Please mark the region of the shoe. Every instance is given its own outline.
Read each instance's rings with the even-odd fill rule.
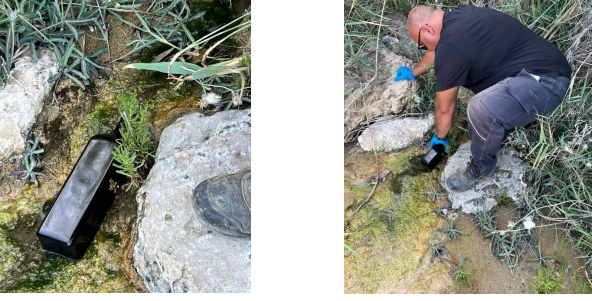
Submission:
[[[446,181],[446,184],[449,190],[456,191],[464,191],[474,187],[480,182],[484,181],[486,177],[494,173],[495,167],[490,171],[486,173],[481,173],[478,167],[474,164],[472,156],[470,162],[467,163],[467,167],[463,170],[460,170],[451,175]]]
[[[217,176],[204,181],[199,184],[194,191],[192,199],[192,205],[194,214],[197,220],[208,229],[220,234],[237,237],[250,237],[251,233],[251,171],[247,171],[239,173],[221,176]]]

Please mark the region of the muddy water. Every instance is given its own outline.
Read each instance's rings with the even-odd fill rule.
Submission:
[[[491,240],[484,238],[484,232],[479,232],[471,216],[449,210],[446,218],[431,212],[449,203],[444,195],[434,197],[429,192],[438,182],[440,171],[427,172],[418,167],[417,158],[428,150],[414,147],[395,153],[378,153],[378,171],[383,175],[385,170],[391,171],[378,185],[373,197],[352,218],[347,219],[371,191],[377,167],[373,153],[363,153],[355,144],[347,144],[345,148],[344,183],[344,231],[350,234],[345,237],[344,242],[354,249],[355,253],[344,250],[344,293],[532,293],[531,283],[540,262],[530,249],[525,252],[513,274],[509,268],[491,253]],[[560,289],[560,293],[574,293],[573,273],[585,264],[570,247],[563,232],[545,226],[536,230],[541,252],[547,266],[565,274]],[[447,257],[457,266],[461,255],[472,262],[474,280],[471,285],[455,285],[451,278],[453,268],[447,263],[435,259],[433,264],[430,244],[444,242],[448,252]],[[503,230],[516,215],[516,208],[511,206],[494,209],[499,217],[498,229]],[[462,231],[460,241],[448,240],[445,234],[436,230],[449,227],[449,218],[454,219],[454,227]],[[584,280],[583,270],[579,270],[578,277]]]

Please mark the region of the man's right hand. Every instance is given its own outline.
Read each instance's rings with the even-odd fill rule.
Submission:
[[[400,80],[413,80],[417,78],[418,77],[413,76],[412,71],[410,68],[403,66],[398,68],[396,74],[397,74],[394,80],[396,82]]]
[[[447,135],[445,139],[439,139],[435,133],[434,134],[430,143],[430,148],[433,148],[435,144],[440,144],[444,145],[446,153],[449,153],[450,147],[450,140],[448,136]]]

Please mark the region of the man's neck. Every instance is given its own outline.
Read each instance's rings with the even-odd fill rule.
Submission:
[[[437,33],[439,36],[441,33],[441,32],[443,25],[443,17],[445,12],[443,10],[439,9],[437,9],[432,15],[430,18],[430,23],[434,29]]]

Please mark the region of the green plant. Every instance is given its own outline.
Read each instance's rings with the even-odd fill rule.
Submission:
[[[356,253],[348,244],[344,242],[344,247],[353,254],[357,254]],[[344,237],[348,236],[348,235],[352,233],[344,233]]]
[[[553,257],[556,261],[558,263],[563,266],[565,263],[565,257],[563,253],[563,252],[565,245],[565,237],[562,237],[559,244],[558,249],[554,252]]]
[[[8,78],[9,74],[15,60],[27,50],[29,50],[34,61],[38,58],[36,48],[43,44],[56,54],[59,64],[59,73],[49,80],[56,83],[62,78],[69,78],[85,90],[92,73],[104,68],[94,61],[99,55],[107,51],[107,47],[90,54],[85,53],[85,44],[86,30],[96,30],[100,32],[104,41],[108,41],[108,34],[106,30],[106,13],[122,10],[141,6],[129,0],[97,1],[91,4],[84,0],[71,1],[59,0],[51,1],[37,0],[7,1],[3,0],[0,4],[0,49],[2,55],[2,68],[0,68],[0,78],[4,83]]]
[[[123,67],[144,70],[155,71],[168,74],[170,78],[177,80],[180,84],[186,81],[194,81],[203,86],[206,92],[217,92],[230,94],[230,99],[220,102],[216,101],[216,104],[226,104],[226,110],[233,106],[241,105],[243,101],[250,102],[250,86],[250,70],[251,66],[250,55],[246,54],[236,58],[223,60],[224,61],[210,65],[207,61],[210,53],[223,42],[251,26],[250,16],[251,12],[247,12],[229,23],[197,39],[192,39],[192,43],[182,48],[173,45],[163,36],[149,31],[148,23],[143,20],[144,27],[153,37],[150,43],[162,42],[172,47],[177,51],[168,62],[134,63]],[[199,51],[209,43],[216,40],[216,42],[203,52],[200,65],[193,63],[178,60],[186,56],[188,60],[196,61]],[[211,104],[206,101],[201,106]],[[142,20],[142,16],[137,16]]]
[[[29,49],[33,60],[37,60],[37,47],[46,46],[56,55],[59,67],[58,73],[48,80],[56,86],[60,80],[66,78],[71,80],[83,89],[89,84],[93,75],[98,75],[98,70],[106,68],[96,60],[104,53],[109,53],[109,60],[119,60],[152,46],[165,45],[170,47],[156,57],[163,60],[172,50],[184,50],[195,54],[199,48],[191,45],[201,39],[195,36],[189,26],[205,15],[205,11],[197,11],[190,0],[156,0],[142,10],[142,3],[134,0],[91,1],[85,0],[29,0],[13,1],[1,0],[0,5],[0,63],[0,79],[6,83],[15,60]],[[135,30],[138,38],[126,44],[131,50],[120,58],[111,58],[107,15],[114,16],[117,20]],[[92,53],[86,51],[86,38],[103,41],[107,46]],[[126,20],[121,13],[133,13],[140,23]],[[89,30],[98,34],[89,34]]]
[[[579,277],[578,276],[578,270],[573,271],[572,278],[573,289],[575,293],[580,294],[592,294],[592,281],[588,279],[583,279]]]
[[[448,234],[448,238],[449,240],[456,239],[458,242],[460,239],[460,234],[462,234],[464,233],[460,230],[454,228],[453,222],[454,221],[450,220],[449,228],[440,229],[436,230],[439,232],[446,233]]]
[[[431,191],[421,192],[419,193],[430,195],[430,200],[433,204],[438,198],[445,196],[445,194],[441,192],[441,189],[439,184],[437,184],[431,186]]]
[[[32,140],[27,140],[25,149],[23,152],[23,157],[19,169],[16,170],[9,173],[10,176],[17,176],[17,179],[22,180],[26,180],[26,182],[33,182],[38,187],[38,182],[37,177],[39,177],[49,181],[50,177],[42,173],[34,170],[41,167],[41,160],[40,156],[44,151],[43,147],[39,149],[39,137],[36,137],[34,141]]]
[[[513,199],[507,195],[508,191],[507,187],[504,187],[495,197],[496,203],[500,206],[507,206],[513,203]]]
[[[137,187],[142,183],[145,173],[153,159],[154,144],[150,132],[150,123],[148,119],[148,110],[144,107],[140,107],[138,101],[134,95],[127,93],[122,93],[118,95],[119,106],[118,110],[121,117],[121,122],[119,130],[121,138],[117,140],[118,144],[115,148],[113,152],[115,162],[114,166],[118,168],[117,172],[130,178],[130,187]]]
[[[441,263],[444,260],[448,262],[450,261],[448,259],[443,256],[448,253],[448,252],[443,242],[440,243],[432,243],[430,247],[431,252],[432,250],[432,255],[430,261],[432,263],[433,263],[435,258],[439,258]]]
[[[558,294],[564,276],[562,271],[554,271],[549,267],[544,268],[540,267],[542,268],[537,269],[537,276],[534,276],[533,281],[530,283],[534,294]]]
[[[113,179],[109,179],[109,190],[115,192],[117,192],[117,190],[119,187],[119,186]]]
[[[472,268],[472,262],[473,261],[469,260],[465,262],[463,261],[463,257],[461,254],[460,258],[460,262],[456,269],[452,275],[453,281],[458,285],[469,285],[473,283],[474,279],[474,274]]]

